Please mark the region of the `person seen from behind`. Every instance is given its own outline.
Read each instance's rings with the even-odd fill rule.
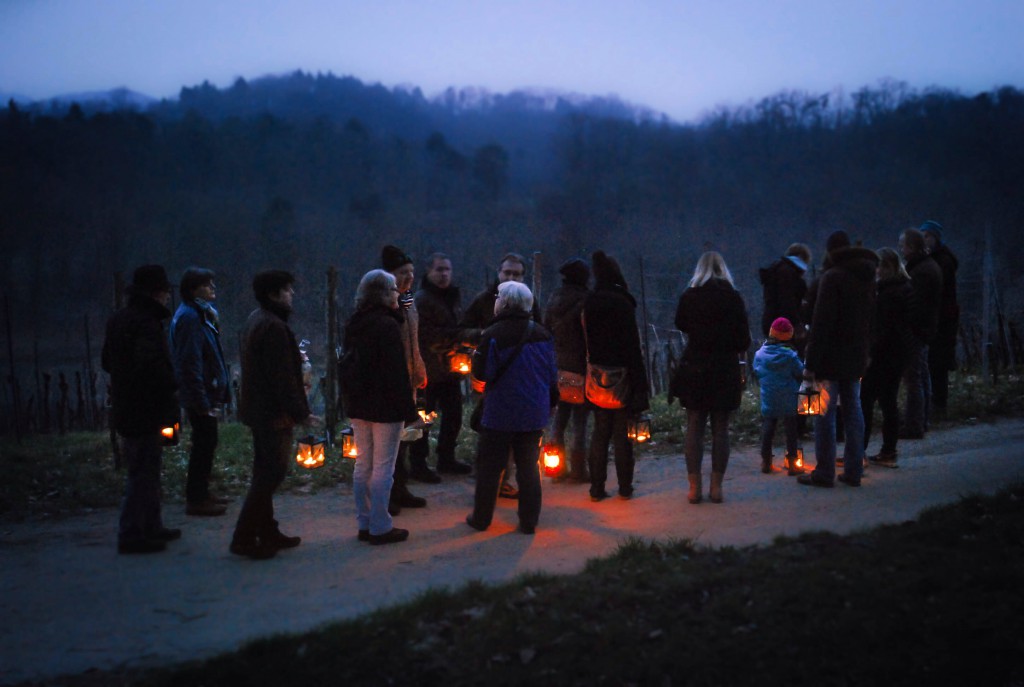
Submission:
[[[770,326],[768,338],[755,354],[753,365],[754,372],[760,386],[762,423],[761,441],[762,473],[771,474],[775,469],[773,465],[773,441],[776,428],[781,419],[784,428],[786,447],[785,463],[789,476],[801,474],[804,470],[799,465],[799,435],[797,405],[797,395],[803,375],[803,364],[796,350],[791,344],[794,333],[793,327],[787,318],[779,317]]]

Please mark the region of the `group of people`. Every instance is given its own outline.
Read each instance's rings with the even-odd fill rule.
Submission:
[[[649,387],[636,319],[636,304],[617,261],[602,251],[566,261],[559,269],[562,281],[543,309],[525,283],[526,262],[511,252],[499,261],[495,281],[463,310],[450,256],[431,254],[417,290],[414,259],[390,244],[381,251],[381,265],[361,278],[345,333],[339,371],[340,395],[360,453],[352,475],[358,539],[376,545],[406,541],[410,532],[393,524],[403,508],[424,508],[426,500],[410,492],[409,482],[434,483],[474,471],[455,456],[462,425],[465,375],[451,363],[455,355],[472,349],[471,376],[477,399],[471,424],[477,433],[474,503],[465,523],[481,532],[491,525],[498,497],[518,498],[519,531],[532,535],[539,522],[542,501],[538,464],[543,438],[564,448],[568,468],[559,479],[588,484],[591,501],[606,500],[610,448],[614,449],[617,496],[631,499],[635,463],[627,425],[649,407]],[[821,273],[807,285],[811,250],[797,243],[760,275],[764,287],[763,344],[754,356],[753,371],[761,386],[763,472],[774,472],[772,444],[781,420],[786,440],[785,468],[805,485],[832,487],[835,479],[859,487],[866,462],[895,467],[897,438],[923,436],[930,413],[944,410],[957,333],[956,259],[942,241],[942,226],[931,221],[901,233],[898,250],[857,247],[841,230],[829,236]],[[213,271],[190,267],[180,280],[181,302],[165,335],[171,286],[163,266],[146,264],[134,272],[127,305],[109,320],[102,360],[111,382],[112,418],[128,469],[117,546],[122,554],[163,551],[182,531],[163,526],[160,504],[161,429],[177,422],[183,409],[192,430],[186,493],[188,516],[223,516],[226,500],[209,491],[219,418],[231,392],[219,332]],[[301,543],[300,537],[282,534],[274,515],[273,498],[293,457],[293,427],[323,424],[309,409],[298,342],[289,325],[295,280],[289,272],[273,270],[258,273],[251,284],[259,307],[250,314],[241,338],[240,420],[252,429],[253,475],[228,548],[235,554],[261,560]],[[740,406],[751,339],[745,304],[720,253],[703,253],[676,308],[675,325],[688,339],[668,392],[686,408],[686,461],[690,504],[704,500],[703,460],[705,426],[711,424],[710,502],[721,503],[729,453],[729,415]],[[816,468],[805,474],[800,462],[797,394],[801,387],[818,390],[827,407],[814,421]],[[875,401],[881,405],[883,443],[878,455],[864,458]],[[901,432],[896,397],[902,380],[907,385],[907,416]],[[836,457],[836,416],[841,413],[845,438],[842,461]],[[429,464],[432,426],[437,427],[434,469]]]

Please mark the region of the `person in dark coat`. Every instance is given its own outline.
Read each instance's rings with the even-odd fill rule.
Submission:
[[[860,399],[860,380],[867,366],[875,296],[875,272],[878,262],[878,256],[871,250],[851,245],[846,232],[838,231],[829,236],[827,245],[830,267],[821,275],[810,328],[805,362],[806,378],[821,385],[822,393],[828,400],[826,413],[815,417],[815,437],[816,467],[811,473],[797,476],[800,484],[833,488],[836,477],[836,406],[838,401],[842,409],[845,433],[844,452],[844,472],[838,479],[850,486],[860,486],[863,469],[863,449],[864,423]]]
[[[722,486],[729,459],[729,414],[740,406],[742,391],[740,357],[745,355],[751,342],[748,320],[744,301],[734,286],[730,271],[720,253],[710,251],[699,257],[693,276],[678,302],[675,319],[675,327],[687,335],[688,341],[682,357],[680,376],[682,387],[676,390],[681,403],[687,410],[686,446],[685,451],[689,484],[688,501],[694,504],[702,502],[702,481],[703,437],[705,426],[710,418],[712,434],[712,470],[709,496],[713,503],[723,502]]]
[[[882,445],[878,454],[868,457],[869,463],[885,467],[896,467],[899,418],[897,398],[901,379],[913,344],[909,321],[909,303],[912,290],[909,277],[901,262],[899,254],[891,248],[882,248],[877,251],[879,258],[876,307],[871,339],[870,361],[861,383],[861,402],[865,428],[864,445],[866,451],[871,435],[874,403],[879,402],[882,413]]]
[[[225,501],[210,494],[209,484],[213,461],[218,443],[218,422],[224,407],[230,400],[230,388],[227,367],[221,345],[218,314],[214,304],[217,293],[212,270],[191,266],[182,276],[179,287],[182,301],[172,318],[169,337],[175,371],[179,384],[179,400],[187,415],[191,431],[191,442],[186,485],[186,514],[201,516],[220,516],[226,512]]]
[[[353,474],[353,488],[359,539],[377,545],[401,542],[408,538],[408,530],[394,527],[388,508],[396,460],[404,426],[418,419],[407,367],[401,331],[403,315],[398,303],[399,293],[394,276],[383,270],[372,270],[363,276],[358,288],[355,303],[356,310],[345,326],[344,349],[355,353],[355,389],[348,389],[345,401],[359,453]]]
[[[531,320],[533,296],[526,284],[509,281],[499,285],[493,324],[483,332],[480,344],[473,357],[472,372],[474,378],[485,383],[484,402],[478,446],[477,473],[473,512],[465,519],[469,526],[480,531],[486,530],[491,524],[503,472],[507,469],[510,451],[518,474],[519,491],[518,514],[520,532],[533,534],[538,523],[541,506],[541,488],[538,466],[540,440],[557,397],[557,375],[552,337],[546,329]]]
[[[149,553],[165,550],[166,542],[181,537],[180,529],[165,528],[162,520],[160,499],[161,489],[162,428],[174,425],[180,417],[175,394],[177,385],[162,321],[171,316],[167,306],[170,301],[171,287],[164,268],[158,265],[144,265],[135,270],[128,292],[130,302],[108,320],[102,352],[102,367],[110,376],[111,422],[119,437],[127,474],[119,521],[118,552],[124,554]]]
[[[605,488],[610,443],[614,446],[615,466],[619,498],[628,499],[633,496],[634,457],[633,446],[628,437],[628,421],[649,408],[648,380],[636,320],[636,302],[631,294],[617,261],[600,250],[593,253],[591,261],[595,284],[594,290],[586,299],[583,309],[583,323],[588,363],[625,369],[628,388],[623,407],[615,409],[593,407],[594,422],[588,456],[590,471],[590,497],[593,502],[610,497]],[[596,401],[588,396],[588,402]]]
[[[412,289],[414,281],[414,263],[412,258],[396,246],[387,245],[382,248],[382,268],[394,275],[399,293],[399,306],[403,314],[401,329],[404,353],[411,385],[410,392],[415,400],[417,391],[425,388],[427,384],[426,366],[420,351],[418,329],[419,318]],[[426,506],[426,499],[415,495],[408,489],[408,478],[409,472],[406,466],[406,458],[409,453],[411,441],[401,442],[395,465],[394,477],[389,504],[389,512],[393,515],[399,514],[402,508],[421,508]]]
[[[293,459],[293,427],[298,424],[319,425],[323,420],[311,414],[303,382],[301,354],[295,335],[287,323],[293,308],[295,276],[283,270],[268,270],[255,275],[252,285],[259,307],[250,314],[242,335],[241,352],[241,390],[239,400],[239,418],[251,430],[253,438],[253,463],[251,483],[236,524],[230,546],[231,553],[256,559],[272,558],[279,549],[298,547],[301,537],[282,534],[274,517],[273,495],[282,482]]]
[[[565,262],[559,269],[562,279],[562,285],[550,294],[544,316],[544,324],[553,333],[556,361],[559,373],[566,372],[578,374],[582,380],[586,372],[586,350],[581,321],[583,305],[590,292],[587,286],[591,271],[585,261],[575,258]],[[577,482],[589,482],[586,447],[588,414],[590,409],[585,400],[581,404],[559,401],[553,423],[551,441],[564,447],[566,428],[572,420],[572,445],[568,453],[569,465],[568,479]]]
[[[931,381],[929,369],[929,346],[937,334],[943,291],[943,275],[939,264],[928,254],[923,234],[915,229],[907,229],[900,236],[899,247],[905,262],[905,268],[911,278],[910,321],[914,344],[903,379],[906,389],[906,405],[900,438],[911,439],[921,439],[928,428]]]
[[[419,344],[427,375],[427,385],[424,397],[427,412],[437,411],[440,416],[436,450],[438,471],[455,475],[471,473],[471,467],[455,459],[455,450],[462,423],[462,375],[450,370],[450,357],[460,345],[477,340],[482,329],[465,329],[459,323],[462,313],[460,288],[453,283],[452,261],[444,253],[435,253],[429,259],[426,273],[415,296],[415,306],[419,315]],[[426,464],[429,453],[429,430],[424,430],[422,438],[414,442],[410,450],[410,478],[425,483],[438,483],[442,479]]]
[[[811,263],[811,253],[809,248],[801,243],[793,243],[788,248],[784,256],[759,272],[764,302],[761,321],[762,336],[768,338],[773,321],[781,317],[787,319],[793,327],[793,336],[790,344],[802,355],[806,338],[806,328],[801,313],[801,305],[807,290],[807,286],[804,277]]]
[[[956,349],[960,312],[957,295],[957,282],[958,260],[943,239],[943,227],[932,219],[921,224],[920,230],[923,234],[929,254],[939,266],[943,277],[938,322],[936,334],[929,346],[929,371],[931,379],[931,409],[944,415],[948,402],[948,374],[957,368]]]

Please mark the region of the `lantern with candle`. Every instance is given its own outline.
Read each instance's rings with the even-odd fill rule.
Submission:
[[[325,458],[325,450],[326,438],[309,435],[297,440],[296,462],[303,467],[309,469],[314,469],[323,465]]]
[[[449,370],[453,373],[465,375],[470,373],[472,365],[472,358],[475,348],[468,346],[460,346],[449,354]]]
[[[339,432],[339,436],[341,437],[342,455],[346,458],[355,459],[358,457],[358,449],[355,441],[353,429],[350,427],[346,427]]]
[[[167,446],[177,446],[179,442],[180,425],[179,421],[163,427],[160,429],[162,445]]]
[[[822,395],[821,389],[813,383],[809,383],[805,382],[797,392],[797,411],[799,415],[823,415],[825,408],[825,400]]]
[[[637,417],[629,419],[627,423],[627,438],[637,444],[645,443],[651,439],[651,420],[649,415],[645,413]]]
[[[554,443],[548,443],[543,446],[541,456],[545,475],[553,478],[558,477],[564,472],[564,450],[561,445]]]

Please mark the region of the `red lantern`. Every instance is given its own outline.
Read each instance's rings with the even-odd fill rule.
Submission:
[[[177,446],[179,442],[180,422],[176,422],[171,425],[162,427],[160,431],[161,433],[162,445],[167,446]]]
[[[564,470],[564,449],[558,444],[551,443],[543,446],[542,451],[542,461],[544,469],[544,474],[550,477],[558,477]]]
[[[461,346],[449,354],[449,370],[453,373],[465,375],[470,373],[472,364],[472,357],[475,349],[468,346]]]

